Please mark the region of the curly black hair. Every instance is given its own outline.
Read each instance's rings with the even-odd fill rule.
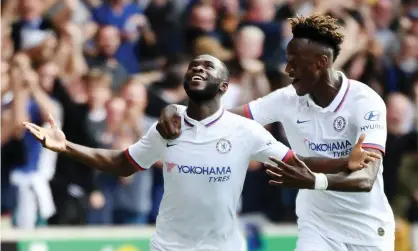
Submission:
[[[315,14],[308,17],[299,16],[288,19],[290,22],[294,38],[304,38],[328,47],[332,48],[333,52],[333,60],[335,60],[339,54],[341,49],[341,45],[344,39],[344,35],[338,31],[341,27],[338,24],[338,20],[328,15]]]

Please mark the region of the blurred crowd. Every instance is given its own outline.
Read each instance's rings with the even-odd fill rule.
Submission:
[[[124,149],[139,139],[158,118],[162,108],[171,103],[186,104],[187,98],[183,88],[182,79],[190,59],[199,54],[210,54],[224,60],[231,73],[229,89],[222,100],[225,109],[239,106],[290,84],[284,72],[286,46],[292,35],[287,19],[298,14],[326,13],[338,19],[345,37],[341,53],[334,66],[345,72],[349,78],[359,80],[375,89],[386,101],[388,138],[384,160],[384,176],[386,193],[400,222],[418,221],[418,21],[418,0],[171,0],[3,0],[1,4],[1,103],[1,203],[2,214],[12,215],[14,226],[27,228],[43,225],[124,224],[154,224],[163,191],[161,163],[157,163],[148,171],[121,178],[98,172],[63,156],[45,150],[21,127],[21,121],[31,121],[41,126],[49,126],[47,113],[51,113],[70,141],[87,146],[115,149]],[[295,222],[294,204],[297,191],[269,186],[261,163],[251,163],[244,188],[240,214],[260,213],[273,222]],[[267,126],[279,141],[288,142],[279,123]]]

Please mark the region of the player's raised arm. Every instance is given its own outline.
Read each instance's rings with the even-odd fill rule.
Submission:
[[[246,123],[248,123],[247,144],[250,149],[250,160],[261,162],[269,161],[269,156],[274,156],[279,159],[286,162],[293,154],[293,151],[283,144],[275,139],[265,128],[253,121],[248,121],[247,119]]]
[[[28,122],[23,122],[23,126],[38,140],[42,143],[44,147],[53,151],[64,154],[86,165],[99,170],[121,176],[129,176],[142,168],[137,162],[138,150],[143,157],[143,163],[151,165],[158,160],[150,150],[155,147],[151,143],[153,141],[146,137],[125,151],[121,150],[112,150],[91,148],[69,142],[66,138],[64,133],[57,127],[51,115],[49,117],[49,122],[52,128],[43,128]],[[136,150],[135,160],[130,153]],[[144,165],[143,169],[149,167]],[[153,161],[153,163],[148,164]]]
[[[275,91],[263,97],[241,106],[228,110],[229,112],[254,120],[263,126],[275,122],[279,122],[285,111],[285,107],[291,104],[289,102],[290,93],[294,90],[289,87],[286,87]],[[164,139],[176,139],[180,134],[180,112],[187,108],[184,106],[171,104],[165,107],[161,112],[159,121],[157,125],[157,130]],[[278,107],[282,108],[284,109],[278,109]]]
[[[181,121],[180,120],[181,118],[180,113],[186,109],[186,106],[172,104],[168,105],[161,111],[160,118],[157,125],[157,130],[163,138],[168,139],[173,139],[177,138],[180,134]],[[227,110],[238,115],[245,117],[249,117],[247,114],[248,109],[248,105],[244,105],[239,107]]]
[[[258,99],[254,100],[249,103],[229,110],[232,113],[254,120],[263,126],[271,123],[278,122],[283,118],[286,111],[286,107],[290,105],[290,93],[294,90],[289,87],[279,89],[265,96]]]
[[[160,135],[165,139],[174,139],[180,136],[181,121],[180,110],[182,109],[186,109],[186,107],[184,106],[171,104],[167,106],[161,111],[160,118],[156,127]]]

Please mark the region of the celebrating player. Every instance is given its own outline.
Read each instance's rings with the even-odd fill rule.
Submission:
[[[274,156],[285,162],[293,163],[313,177],[315,175],[285,146],[277,141],[258,123],[226,111],[221,107],[220,98],[228,87],[228,70],[222,62],[212,56],[204,55],[192,60],[185,76],[184,86],[190,100],[187,110],[181,114],[181,136],[172,141],[164,140],[158,132],[155,124],[142,139],[124,151],[87,148],[67,141],[63,132],[56,128],[51,117],[52,129],[45,129],[30,123],[23,124],[47,148],[67,155],[97,169],[123,176],[128,176],[139,170],[147,169],[160,159],[164,164],[164,194],[157,219],[156,232],[151,241],[152,250],[222,250],[227,251],[244,249],[245,245],[237,224],[236,212],[246,173],[250,160],[266,162],[269,156]],[[336,160],[319,158],[303,158],[308,166],[326,165],[330,168],[339,168],[360,169],[380,156],[362,150],[359,141],[349,159]]]
[[[250,118],[263,125],[279,121],[283,124],[290,146],[300,155],[306,157],[319,157],[340,158],[349,155],[352,150],[353,145],[363,132],[368,136],[362,145],[363,149],[380,155],[384,154],[387,134],[386,127],[386,107],[379,95],[366,85],[357,81],[347,79],[343,73],[332,69],[333,63],[339,54],[343,36],[338,30],[337,20],[325,15],[314,15],[309,17],[298,17],[290,19],[293,34],[293,38],[289,43],[286,51],[287,65],[285,70],[293,81],[291,85],[241,107],[235,108],[230,112]],[[278,160],[274,161],[280,166],[276,168],[268,164],[268,173],[272,177],[271,184],[278,184],[303,189],[299,191],[296,202],[296,213],[298,217],[299,236],[296,251],[319,251],[328,250],[351,251],[394,251],[394,216],[383,190],[383,168],[381,159],[376,159],[365,168],[351,173],[341,172],[341,169],[323,165],[310,166],[311,170],[318,173],[314,178],[304,168],[297,168]],[[180,118],[176,111],[180,107],[168,106],[163,110],[158,128],[161,135],[166,138],[175,138],[179,135],[178,122]],[[304,190],[316,188],[324,191]]]

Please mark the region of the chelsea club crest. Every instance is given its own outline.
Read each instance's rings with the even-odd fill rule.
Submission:
[[[344,117],[340,116],[339,116],[334,120],[333,125],[335,131],[340,132],[346,127],[346,119]]]
[[[225,154],[231,151],[232,146],[229,140],[225,139],[221,139],[217,142],[216,147],[216,148],[219,153]]]

